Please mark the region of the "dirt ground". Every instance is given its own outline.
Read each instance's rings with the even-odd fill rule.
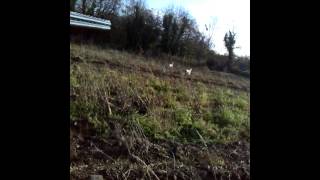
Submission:
[[[71,180],[85,180],[91,175],[101,175],[106,179],[200,179],[219,179],[246,180],[250,179],[250,151],[249,142],[241,141],[224,145],[220,144],[210,145],[182,144],[175,142],[163,141],[151,142],[144,138],[140,138],[122,137],[118,138],[111,135],[105,138],[92,136],[84,137],[74,134],[70,138],[70,156],[71,160],[70,169],[70,176]]]

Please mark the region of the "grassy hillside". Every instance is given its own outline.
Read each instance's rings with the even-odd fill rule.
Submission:
[[[219,177],[226,178],[230,176],[239,177],[245,179],[249,179],[249,153],[250,125],[249,121],[250,113],[250,83],[249,79],[230,74],[213,72],[204,67],[194,67],[191,76],[185,75],[186,64],[177,62],[171,70],[168,66],[169,60],[147,58],[123,52],[89,46],[70,44],[70,53],[71,72],[70,76],[71,86],[70,102],[71,144],[71,177],[77,179],[84,179],[90,174],[101,174],[107,179],[133,179],[137,178],[154,179],[178,178],[183,179],[209,178],[213,179]]]

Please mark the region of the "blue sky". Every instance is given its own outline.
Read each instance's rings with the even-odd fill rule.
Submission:
[[[243,55],[250,56],[250,0],[146,0],[147,7],[152,8],[160,12],[165,10],[168,6],[182,7],[187,10],[196,20],[199,27],[200,31],[205,32],[205,24],[214,24],[214,29],[213,40],[215,45],[214,50],[221,54],[225,54],[227,52],[224,46],[223,38],[225,34],[229,29],[234,30],[237,34],[237,40],[236,47],[240,47],[235,50],[236,55],[245,56]]]

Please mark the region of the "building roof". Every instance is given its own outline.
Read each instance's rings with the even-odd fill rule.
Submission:
[[[70,12],[70,24],[71,26],[75,26],[87,28],[99,29],[106,30],[110,30],[111,28],[111,22],[108,20],[103,19],[94,17],[71,11]]]

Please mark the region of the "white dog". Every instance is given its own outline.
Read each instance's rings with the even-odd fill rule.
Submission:
[[[191,75],[192,69],[193,68],[189,69],[186,69],[186,73],[189,75]]]

